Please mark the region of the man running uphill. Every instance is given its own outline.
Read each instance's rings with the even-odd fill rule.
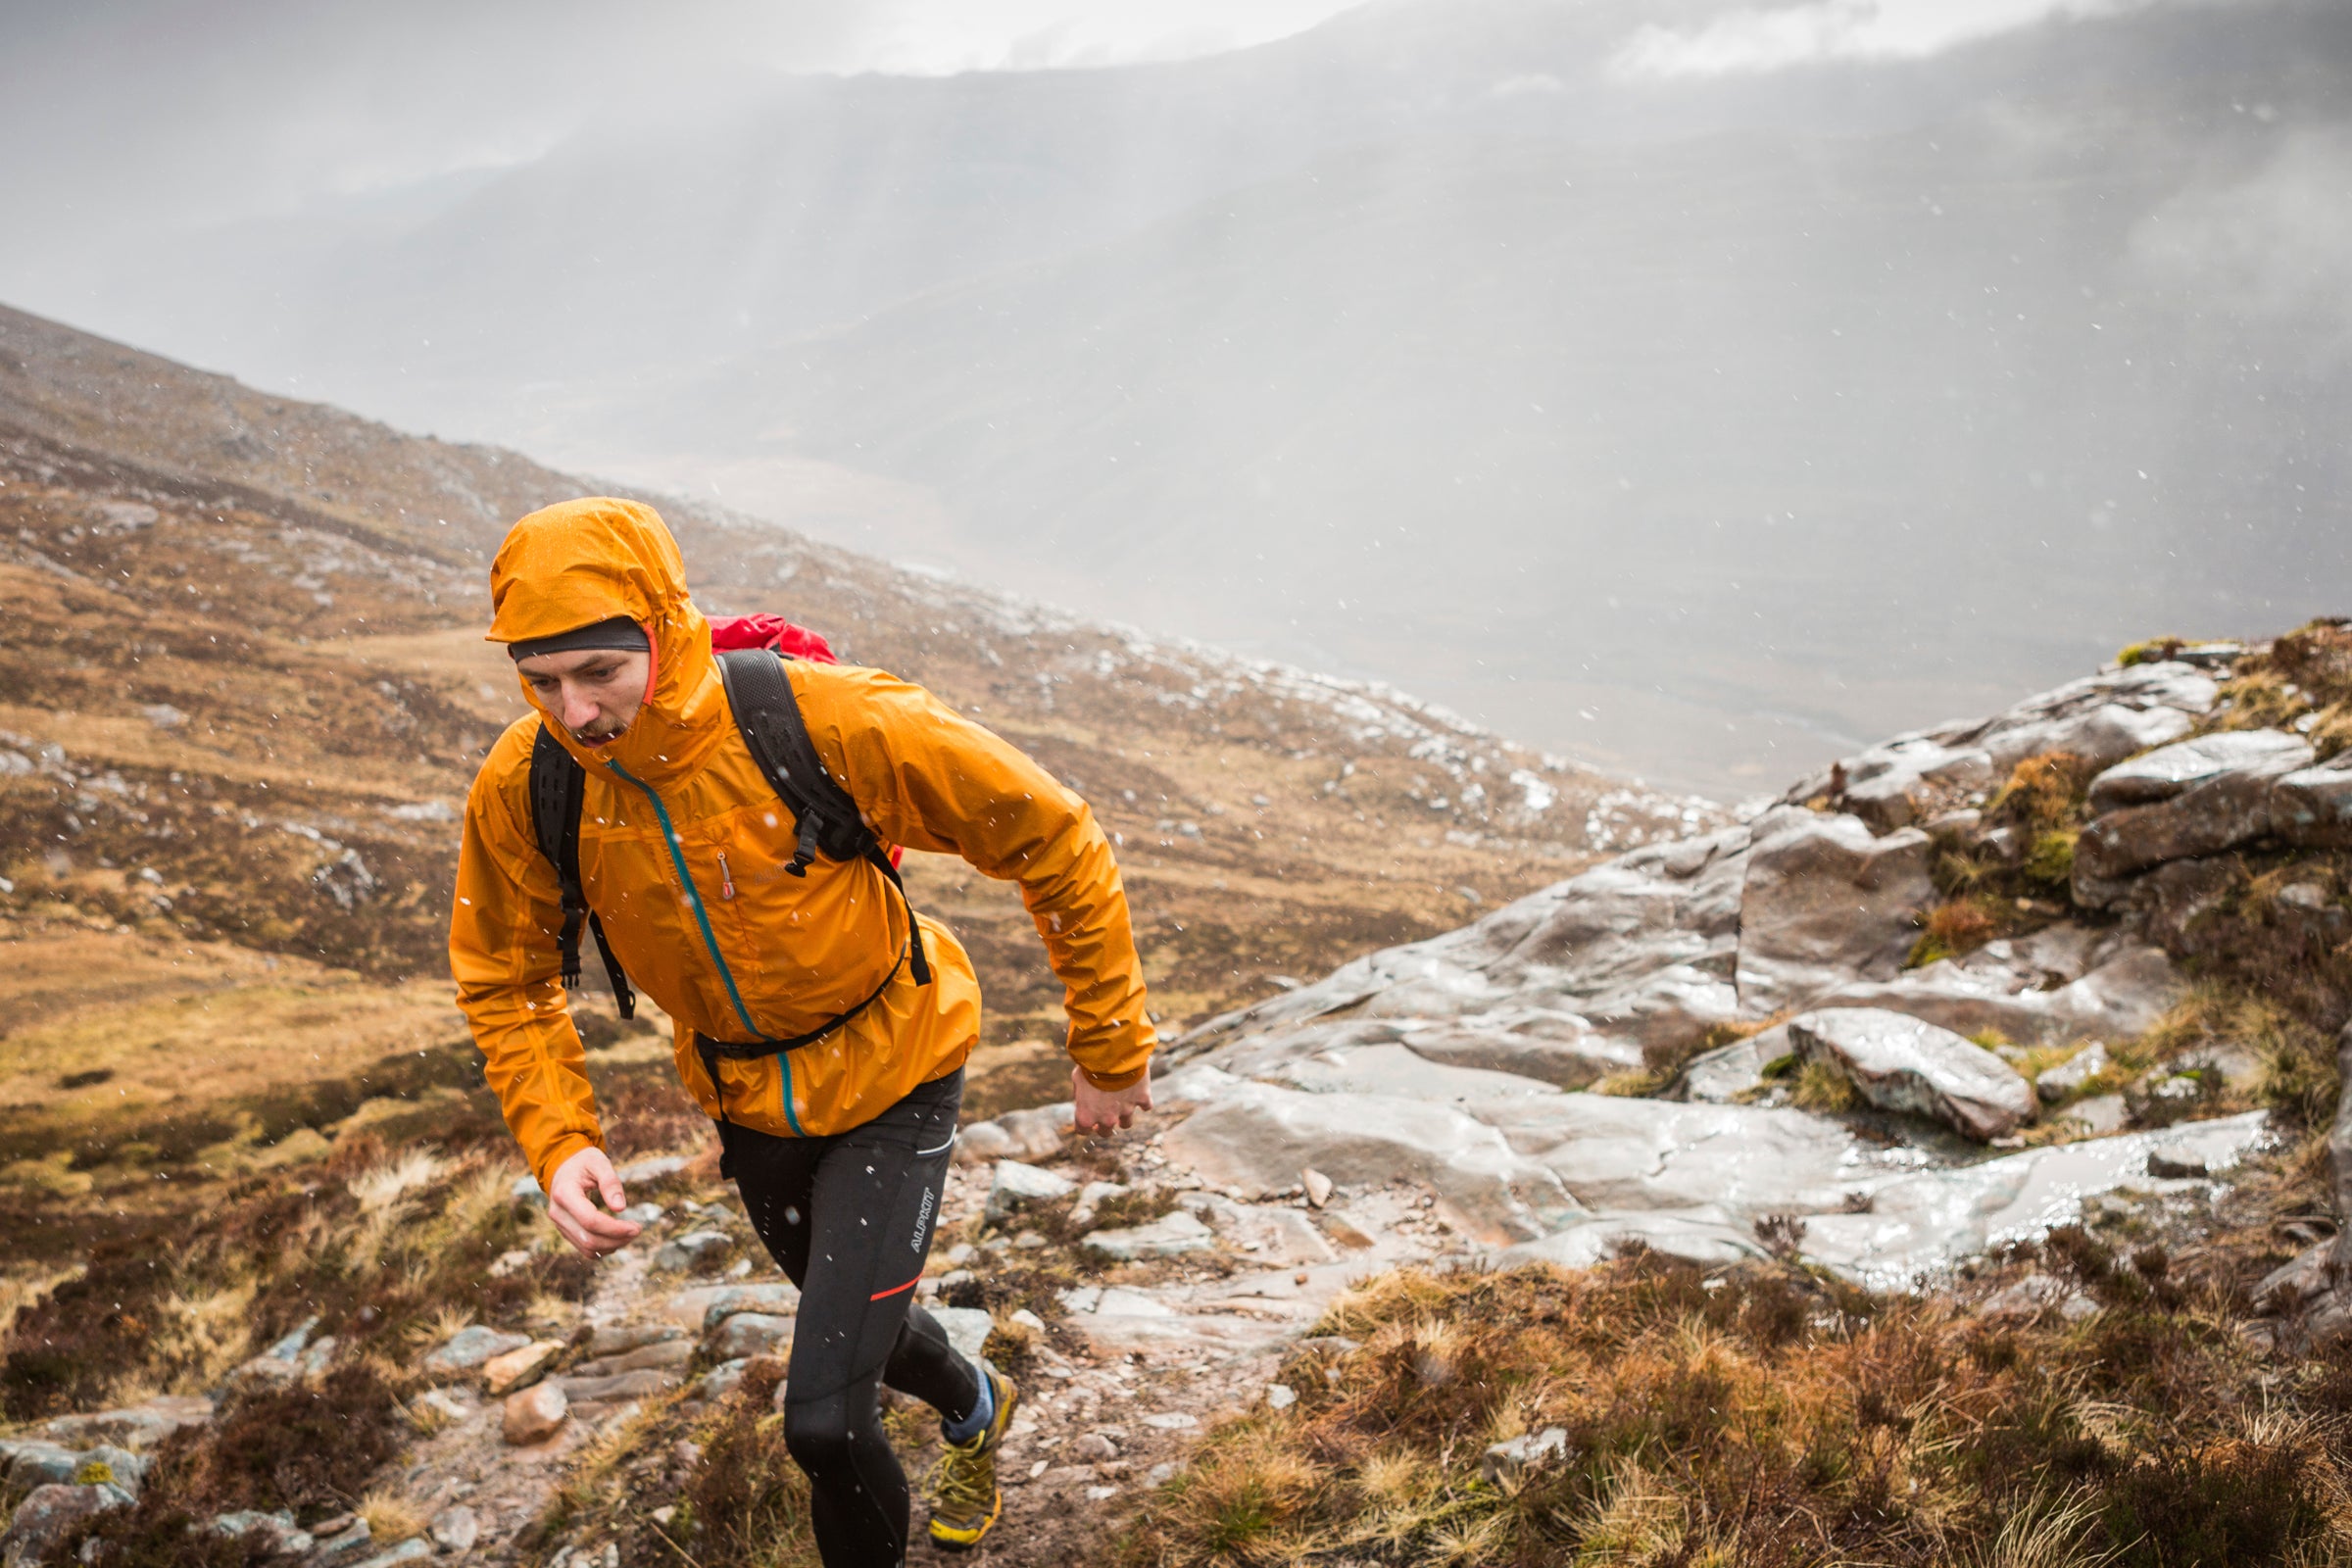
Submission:
[[[614,1250],[639,1234],[607,1154],[562,980],[564,887],[535,815],[532,758],[542,727],[578,765],[576,876],[593,933],[675,1023],[680,1079],[718,1125],[723,1163],[764,1244],[802,1293],[786,1386],[785,1443],[811,1480],[814,1535],[828,1568],[901,1564],[906,1546],[908,1489],[877,1417],[882,1381],[939,1409],[949,1446],[937,1476],[930,1534],[941,1545],[974,1545],[998,1518],[995,1457],[1018,1395],[1009,1380],[959,1355],[911,1295],[924,1266],[956,1123],[962,1065],[977,1039],[981,1001],[970,959],[948,929],[913,914],[881,855],[820,855],[738,728],[735,702],[758,717],[741,665],[722,674],[670,535],[649,508],[595,498],[535,512],[514,527],[492,564],[493,640],[507,644],[538,715],[514,724],[492,748],[468,798],[451,939],[452,967],[492,1085],[564,1237],[590,1256]],[[918,688],[874,670],[792,661],[783,669],[817,760],[881,842],[959,855],[988,875],[1016,879],[1065,991],[1077,1123],[1083,1131],[1124,1127],[1151,1105],[1148,1067],[1153,1040],[1121,883],[1108,844],[1084,803],[1020,753]]]

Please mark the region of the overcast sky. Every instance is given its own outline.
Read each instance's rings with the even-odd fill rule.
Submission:
[[[280,212],[319,198],[389,189],[456,170],[520,163],[597,119],[661,117],[706,100],[712,91],[775,72],[943,74],[970,70],[1070,68],[1195,56],[1274,40],[1328,20],[1350,0],[111,0],[0,4],[0,193],[13,220],[0,236],[0,282],[10,274],[8,249],[54,250],[194,222]],[[1702,26],[1642,28],[1616,62],[1628,75],[1667,76],[1772,69],[1835,55],[1922,54],[2061,14],[2119,9],[2139,0],[1799,0],[1733,6]]]

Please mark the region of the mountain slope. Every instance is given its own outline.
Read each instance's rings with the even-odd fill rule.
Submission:
[[[227,950],[279,956],[323,985],[321,964],[392,987],[439,977],[459,805],[484,747],[522,708],[507,662],[481,639],[486,555],[523,510],[600,487],[494,450],[417,440],[320,407],[276,399],[14,313],[0,318],[0,926],[28,975],[58,970],[36,955],[74,953],[93,983],[77,1003],[43,979],[39,1018],[155,1000],[106,983],[194,942],[228,946],[190,967],[188,995],[243,968]],[[1120,842],[1149,971],[1163,1016],[1181,1020],[1267,993],[1270,976],[1447,925],[1476,901],[1508,897],[1580,861],[1589,845],[1640,837],[1702,814],[1529,754],[1404,698],[1177,645],[878,565],[769,525],[654,497],[673,521],[709,609],[782,611],[827,630],[849,654],[927,682],[1023,746],[1087,795]],[[1059,996],[1017,897],[946,858],[918,856],[908,877],[917,901],[955,924],[981,964],[1004,1097],[1052,1091]],[[22,1107],[51,1104],[63,1080],[18,1075],[0,1093]],[[416,1026],[446,1042],[463,1032],[435,984]],[[88,961],[111,941],[123,946],[121,964]],[[153,1096],[115,1109],[151,1113]]]

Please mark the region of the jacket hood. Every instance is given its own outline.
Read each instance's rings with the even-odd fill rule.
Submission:
[[[693,772],[731,722],[712,656],[709,623],[689,598],[681,554],[656,511],[626,500],[598,497],[569,501],[529,514],[512,527],[491,564],[492,624],[487,640],[510,643],[550,636],[621,615],[645,627],[653,651],[649,689],[640,712],[620,738],[594,750],[581,745],[551,717],[546,725],[582,764],[604,771],[614,766],[655,787]],[[518,674],[526,698],[538,709],[536,696]]]

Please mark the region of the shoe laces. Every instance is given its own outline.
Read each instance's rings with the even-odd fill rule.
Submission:
[[[984,1511],[993,1503],[996,1490],[994,1456],[989,1441],[991,1434],[985,1431],[962,1444],[950,1444],[932,1470],[931,1486],[939,1506],[954,1510]]]

